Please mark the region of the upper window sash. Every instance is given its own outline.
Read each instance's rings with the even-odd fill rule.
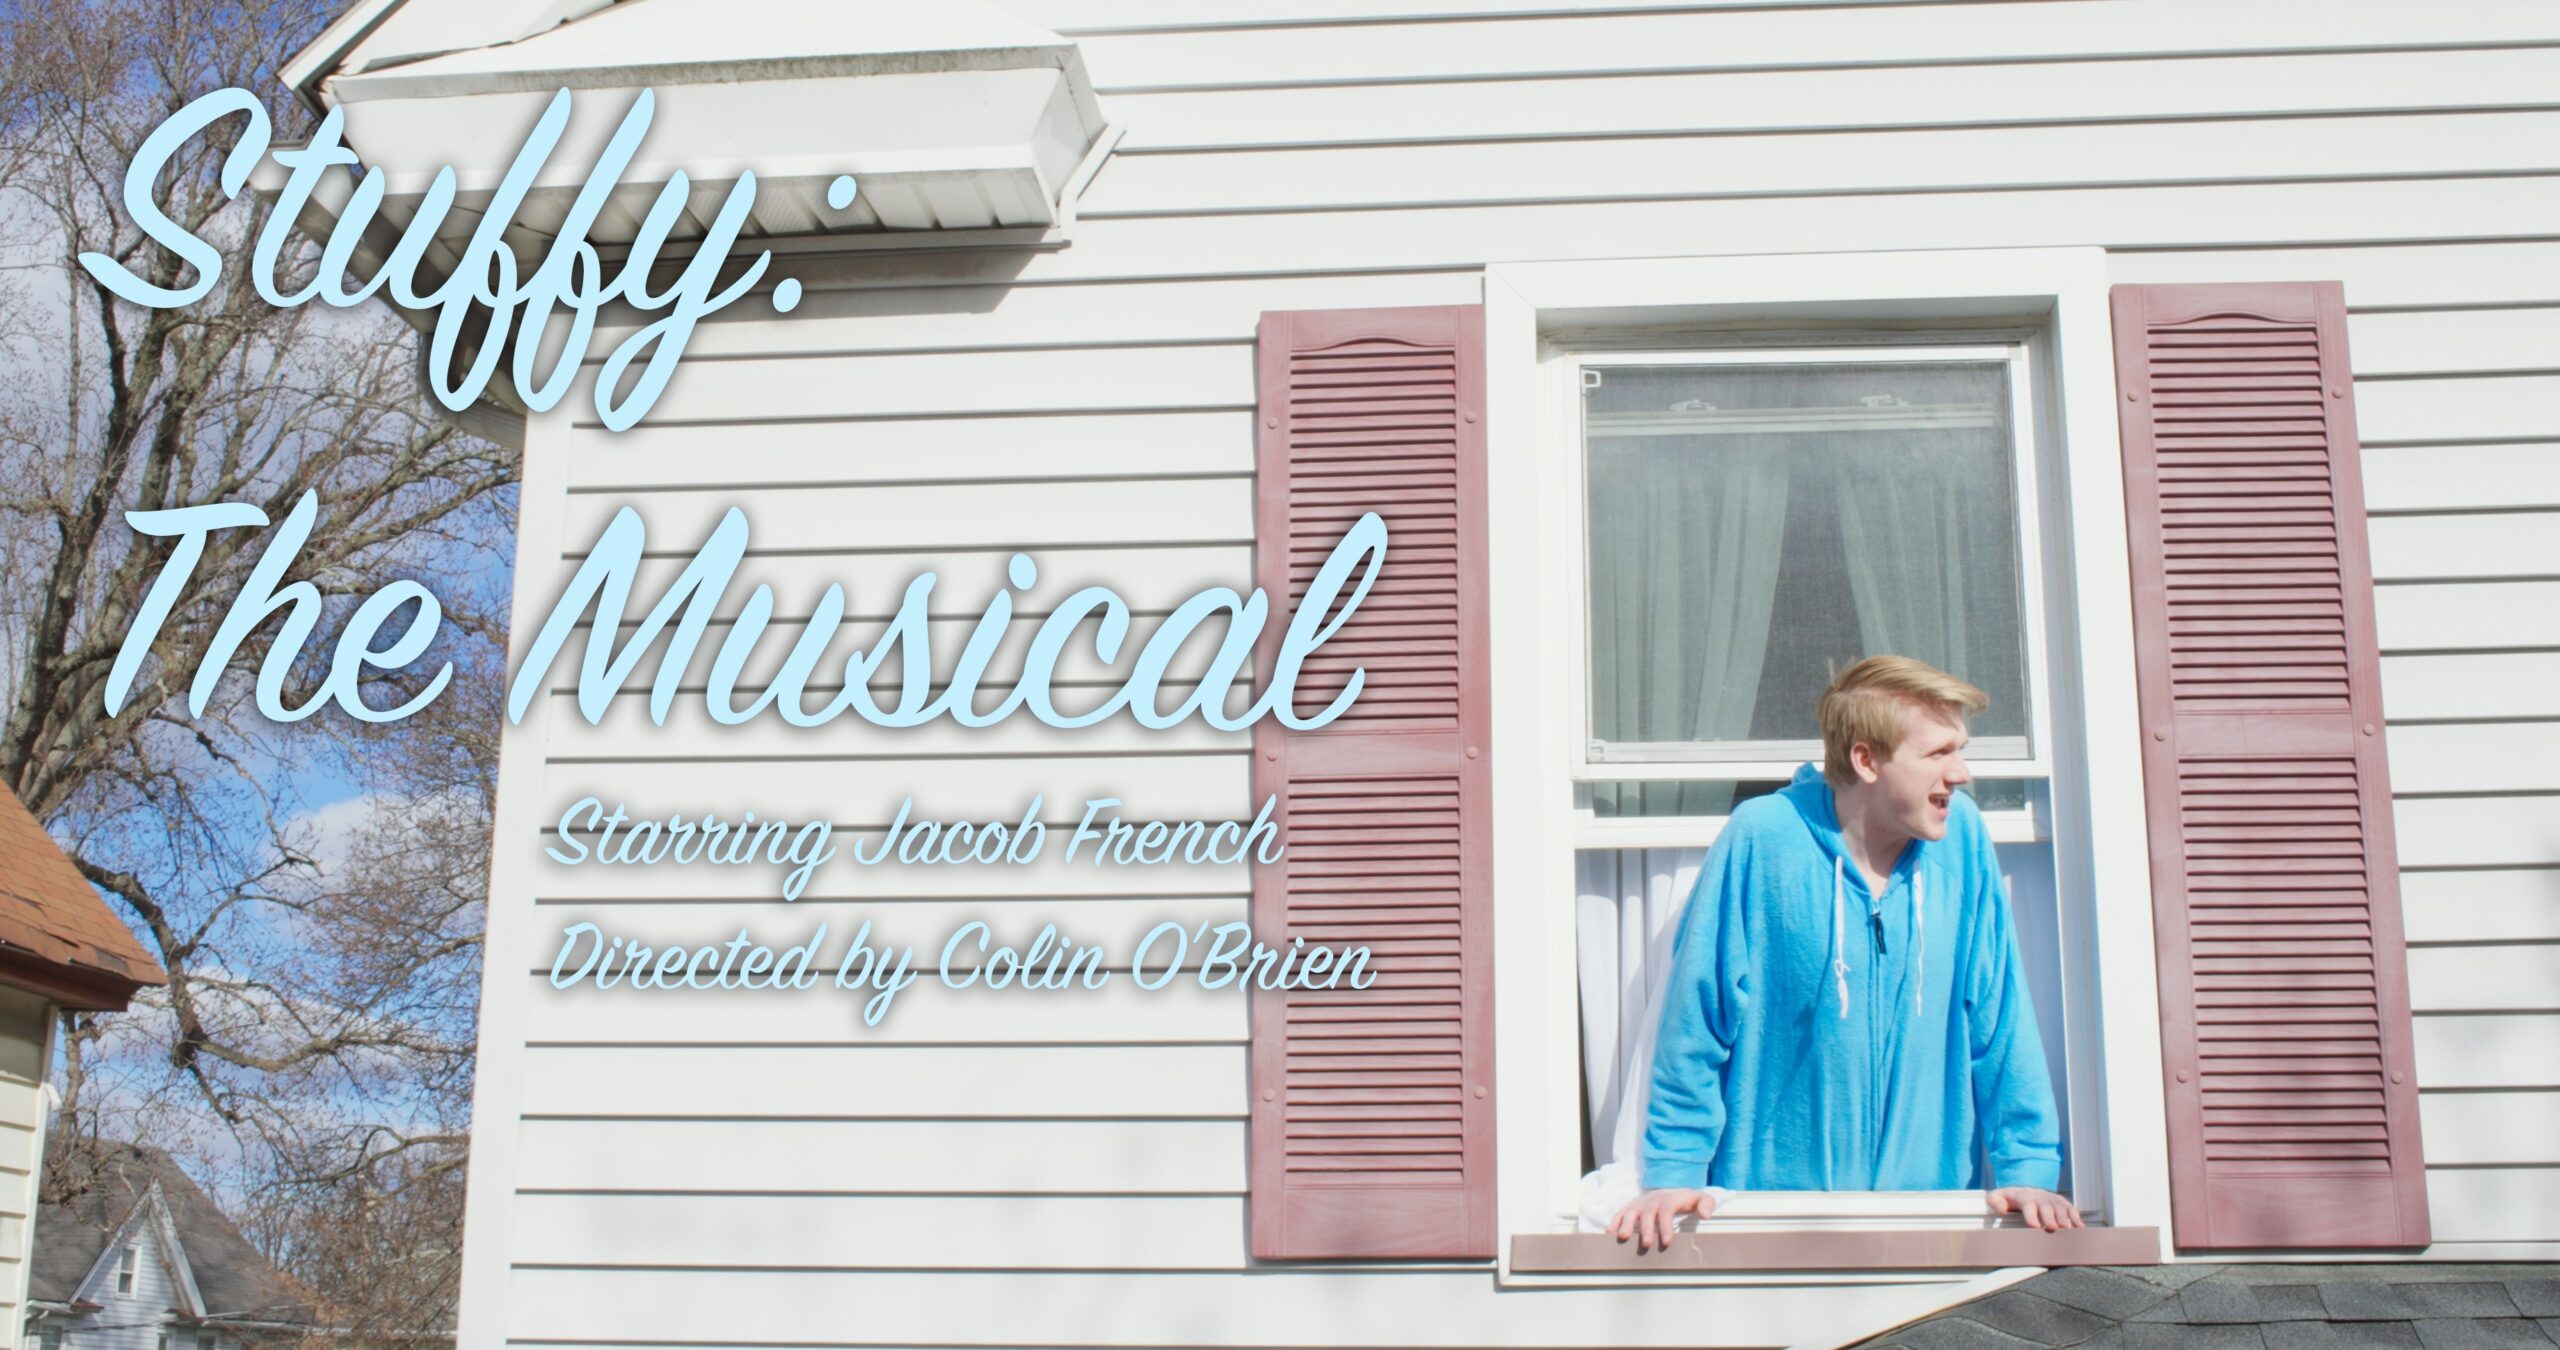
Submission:
[[[1559,544],[1572,565],[1549,600],[1581,640],[1566,692],[1579,731],[1569,746],[1569,772],[1573,782],[1712,780],[1783,777],[1799,764],[1820,758],[1818,741],[1599,742],[1587,732],[1592,720],[1589,520],[1591,463],[1587,428],[1580,412],[1586,373],[1620,366],[2006,362],[2010,369],[2011,481],[2021,591],[2019,597],[2026,702],[2025,737],[1978,737],[1968,748],[1967,761],[1978,777],[2038,779],[2051,775],[2042,503],[2040,452],[2046,437],[2035,394],[2041,373],[2036,345],[2023,333],[1976,332],[1869,334],[1853,341],[1839,334],[1714,333],[1658,334],[1628,333],[1561,335],[1543,350],[1554,408],[1571,412],[1555,422],[1573,456],[1572,498],[1558,514]],[[1912,416],[1911,410],[1879,410],[1876,416]]]

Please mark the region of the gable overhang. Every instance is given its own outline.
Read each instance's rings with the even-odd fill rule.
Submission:
[[[0,942],[0,985],[34,994],[66,1009],[85,1011],[123,1011],[145,983],[162,983],[157,979],[145,981],[80,964],[70,963]]]

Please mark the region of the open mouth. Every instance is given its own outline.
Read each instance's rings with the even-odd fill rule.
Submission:
[[[1928,800],[1933,809],[1941,813],[1948,809],[1952,796],[1952,792],[1939,792],[1930,794]]]

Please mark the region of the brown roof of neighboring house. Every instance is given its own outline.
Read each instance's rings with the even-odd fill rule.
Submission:
[[[136,987],[166,983],[165,972],[117,917],[14,793],[0,786],[0,983],[32,990],[66,1006],[110,1010],[123,1008]]]

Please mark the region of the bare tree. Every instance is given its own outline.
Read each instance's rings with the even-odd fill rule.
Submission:
[[[408,1208],[457,1195],[470,1076],[515,457],[435,416],[418,393],[414,333],[385,310],[273,309],[254,291],[246,251],[269,212],[253,194],[225,197],[217,173],[240,128],[235,118],[187,145],[157,185],[165,214],[221,250],[227,262],[207,296],[179,310],[142,309],[115,298],[75,262],[92,250],[165,287],[192,273],[126,218],[121,183],[140,140],[191,97],[232,85],[266,94],[280,141],[309,120],[283,93],[277,67],[330,17],[326,0],[253,0],[213,7],[182,0],[0,0],[0,481],[0,773],[153,948],[171,981],[125,1017],[71,1020],[62,1138],[148,1137],[262,1195],[270,1250],[352,1287],[359,1254],[421,1224]],[[124,513],[219,501],[251,502],[280,522],[306,490],[316,492],[321,516],[290,576],[315,583],[337,617],[395,576],[427,578],[447,609],[438,649],[408,672],[381,673],[366,694],[377,707],[404,701],[441,660],[456,662],[455,680],[429,710],[399,724],[364,725],[334,712],[279,726],[256,712],[250,691],[277,629],[265,624],[239,652],[201,716],[186,709],[187,686],[266,537],[246,530],[217,533],[116,717],[104,711],[106,675],[174,541],[136,534]],[[304,1222],[338,1199],[398,1223],[370,1239]],[[290,291],[317,251],[300,247],[278,281]],[[307,661],[297,667],[297,704],[317,680]]]

